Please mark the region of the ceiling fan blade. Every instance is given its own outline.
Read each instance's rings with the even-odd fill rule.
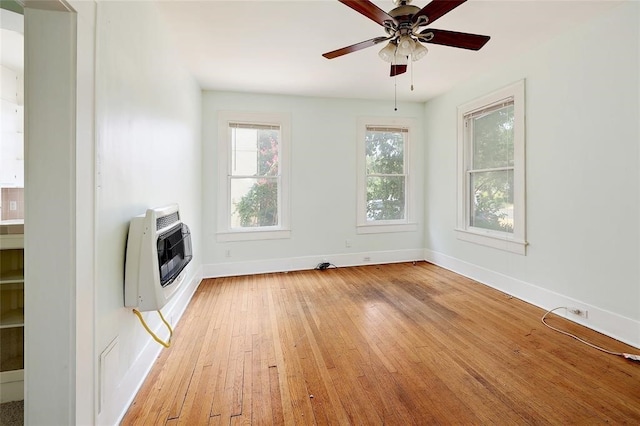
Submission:
[[[427,43],[437,44],[454,47],[472,50],[478,50],[484,46],[489,41],[490,36],[481,35],[457,32],[453,31],[433,29],[426,29],[419,33],[418,37],[420,41]]]
[[[342,3],[379,24],[384,26],[384,21],[390,21],[395,22],[395,19],[389,15],[383,10],[368,0],[338,0]]]
[[[323,56],[328,59],[332,59],[340,56],[360,50],[374,45],[390,39],[392,37],[377,37],[372,39],[368,40],[349,46],[329,52],[323,54]]]
[[[390,76],[392,77],[406,72],[407,70],[407,65],[396,65],[392,64],[390,70]]]
[[[426,16],[428,19],[427,23],[430,24],[466,1],[467,0],[432,0],[432,1],[415,14],[412,19],[414,23],[417,22],[420,16]]]

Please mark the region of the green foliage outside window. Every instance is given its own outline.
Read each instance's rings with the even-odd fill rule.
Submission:
[[[513,177],[514,155],[514,109],[512,105],[491,112],[485,115],[473,119],[473,161],[471,177],[472,200],[471,225],[475,227],[513,233]]]
[[[255,182],[244,196],[235,205],[235,213],[239,215],[241,227],[255,227],[274,226],[278,225],[278,131],[260,129],[258,133],[257,170]]]
[[[407,132],[397,131],[380,131],[368,130],[365,137],[367,188],[367,197],[366,212],[367,220],[400,220],[405,218],[405,186],[404,163],[404,136]]]

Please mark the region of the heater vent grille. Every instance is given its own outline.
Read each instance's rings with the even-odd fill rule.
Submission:
[[[178,212],[175,212],[170,214],[156,219],[156,230],[159,230],[167,227],[179,221],[179,217]]]

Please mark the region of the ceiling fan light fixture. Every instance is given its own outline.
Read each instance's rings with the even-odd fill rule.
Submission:
[[[428,49],[420,43],[418,41],[416,44],[415,42],[415,47],[411,56],[412,56],[412,61],[417,61],[424,57],[428,52]]]
[[[379,53],[379,57],[386,62],[392,63],[395,59],[397,46],[392,42],[389,42],[385,47],[381,49]]]

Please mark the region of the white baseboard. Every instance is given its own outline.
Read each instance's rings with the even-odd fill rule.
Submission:
[[[211,278],[279,272],[314,269],[319,263],[328,262],[338,267],[359,266],[371,264],[397,263],[422,260],[424,255],[423,249],[411,249],[407,250],[381,251],[343,254],[308,256],[292,258],[262,260],[208,264],[203,266],[203,278]]]
[[[423,258],[427,261],[496,289],[546,310],[558,307],[574,307],[588,311],[588,319],[572,315],[566,317],[561,309],[555,313],[570,320],[637,348],[640,348],[640,322],[621,316],[598,307],[526,282],[501,274],[438,252],[425,249]]]
[[[15,401],[24,400],[24,369],[19,370],[0,372],[0,386],[1,390],[0,395],[0,403]]]
[[[130,367],[119,384],[114,398],[105,403],[106,407],[97,415],[96,425],[111,425],[120,423],[155,362],[163,347],[157,343],[149,336],[146,344],[134,363]],[[172,328],[176,325],[186,309],[202,279],[202,267],[199,267],[187,285],[183,285],[178,291],[178,293],[166,306],[162,308],[163,314],[167,320],[173,319]],[[164,324],[160,323],[153,331],[159,335],[166,333]]]

